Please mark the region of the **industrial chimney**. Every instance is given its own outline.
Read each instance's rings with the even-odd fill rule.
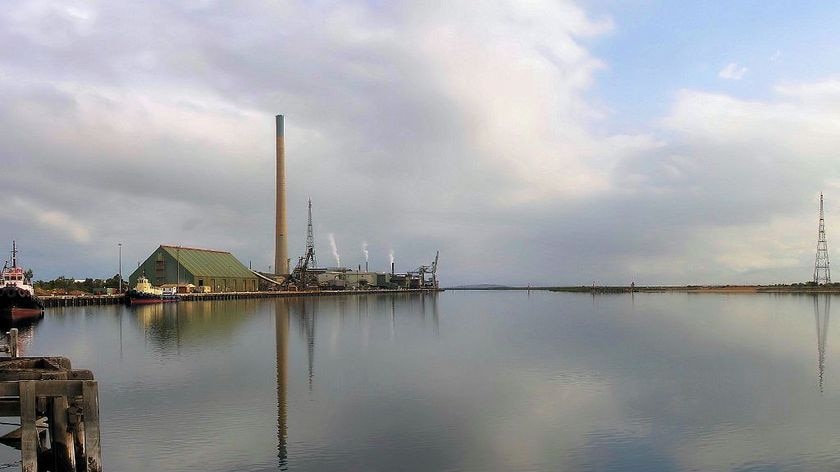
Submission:
[[[285,275],[289,274],[289,265],[287,249],[287,232],[285,190],[286,186],[285,175],[284,125],[284,115],[276,115],[276,217],[275,240],[275,274],[280,275]]]

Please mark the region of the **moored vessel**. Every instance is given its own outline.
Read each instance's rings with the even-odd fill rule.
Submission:
[[[34,288],[29,282],[23,269],[18,267],[16,258],[17,254],[16,244],[13,240],[11,265],[7,260],[0,274],[0,320],[13,323],[30,319],[36,319],[43,316],[44,306],[41,300],[35,296]]]
[[[174,302],[179,300],[179,296],[172,294],[166,294],[163,289],[152,286],[145,275],[141,275],[137,280],[135,287],[129,290],[126,294],[126,303],[131,304],[146,304],[153,303]]]

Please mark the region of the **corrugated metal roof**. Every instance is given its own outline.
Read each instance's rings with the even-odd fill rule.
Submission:
[[[207,276],[237,278],[255,278],[255,274],[242,264],[229,252],[195,248],[160,245],[160,248],[179,261],[181,266],[186,270],[196,276]]]

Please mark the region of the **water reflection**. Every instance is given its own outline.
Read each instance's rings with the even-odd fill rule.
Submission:
[[[297,314],[295,318],[299,323],[299,332],[302,338],[306,339],[307,351],[308,379],[309,392],[312,392],[314,373],[315,328],[317,305],[318,299],[299,299],[295,305]]]
[[[287,396],[288,370],[289,328],[289,309],[288,302],[284,299],[278,299],[275,304],[276,352],[277,394],[277,406],[278,412],[277,419],[278,457],[280,470],[286,470],[287,462]]]
[[[817,295],[813,295],[813,303],[816,328],[818,355],[818,368],[819,388],[821,393],[824,393],[825,350],[830,317],[830,308],[831,296],[827,294],[825,295]]]
[[[41,323],[43,318],[35,318],[37,319],[28,320],[12,324],[6,323],[0,323],[0,333],[4,334],[13,328],[18,328],[18,352],[19,356],[26,356],[29,349],[33,342],[33,336],[36,330],[36,326]]]
[[[182,344],[192,346],[200,342],[213,342],[213,340],[227,337],[243,325],[256,313],[257,305],[254,300],[232,300],[230,301],[216,301],[137,305],[128,308],[129,314],[143,330],[147,341],[163,351],[181,354]]]
[[[387,320],[388,335],[380,339],[393,341],[397,331],[398,320],[421,320],[423,325],[431,317],[434,336],[438,336],[440,331],[440,317],[438,305],[438,294],[407,294],[394,296],[364,295],[351,297],[278,299],[274,303],[277,394],[277,453],[279,470],[289,470],[289,435],[290,351],[294,342],[289,336],[290,331],[298,335],[298,339],[305,349],[308,392],[312,396],[315,383],[315,359],[318,347],[316,332],[321,329],[323,338],[335,340],[349,332],[360,333],[365,345],[371,341],[371,333],[381,326],[383,321]],[[300,353],[300,349],[293,350]]]
[[[560,294],[512,292],[376,295],[248,301],[202,302],[139,307],[106,306],[50,309],[40,324],[24,333],[28,355],[67,355],[77,367],[93,369],[100,383],[104,459],[112,470],[230,471],[415,470],[608,470],[835,470],[840,461],[834,433],[839,417],[840,383],[829,383],[839,365],[828,350],[830,302],[829,296],[640,294],[636,297],[598,297],[594,307],[588,294]],[[818,377],[814,378],[814,343],[817,347]],[[0,455],[0,464],[14,460]]]

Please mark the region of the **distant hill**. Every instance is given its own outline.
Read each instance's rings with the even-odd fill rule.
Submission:
[[[489,290],[508,289],[513,287],[503,285],[491,284],[474,284],[472,285],[463,285],[447,288],[450,290]]]

